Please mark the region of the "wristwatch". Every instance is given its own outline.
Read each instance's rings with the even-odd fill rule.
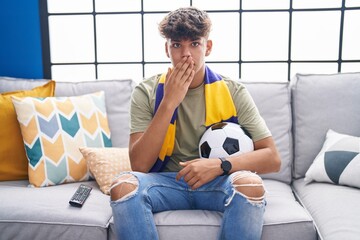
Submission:
[[[222,157],[218,158],[221,160],[221,167],[223,171],[223,174],[220,176],[228,175],[231,169],[232,169],[232,165],[231,162],[230,162],[224,158]]]

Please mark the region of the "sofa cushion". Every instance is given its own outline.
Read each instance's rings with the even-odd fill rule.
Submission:
[[[28,164],[20,128],[16,117],[16,113],[11,98],[12,96],[23,97],[31,96],[36,97],[49,97],[54,95],[55,87],[55,81],[50,81],[42,86],[35,87],[31,90],[25,90],[0,93],[0,104],[1,108],[0,115],[0,121],[2,126],[0,128],[0,181],[9,180],[15,180],[28,179]]]
[[[353,136],[338,133],[330,129],[327,133],[323,147],[306,173],[305,180],[307,182],[315,181],[320,182],[326,182],[341,185],[345,185],[360,188],[360,138]]]
[[[93,176],[100,187],[100,190],[104,193],[109,195],[110,194],[109,190],[114,177],[123,171],[131,171],[128,148],[97,148],[81,147],[80,151],[86,160],[90,171]]]
[[[110,131],[108,125],[104,91],[96,92],[96,93],[70,97],[52,97],[42,98],[26,97],[24,98],[12,97],[17,116],[20,126],[29,163],[28,167],[30,183],[37,187],[41,187],[71,182],[89,180],[89,173],[86,161],[78,149],[83,146],[96,147],[111,147]]]
[[[289,83],[271,83],[267,82],[263,83],[257,82],[243,82],[252,96],[258,108],[260,113],[266,122],[273,136],[281,157],[281,167],[280,171],[276,173],[266,174],[261,175],[263,178],[279,180],[286,183],[291,183],[292,155],[292,139],[291,130],[292,122],[291,115],[290,96]]]
[[[93,187],[92,191],[84,204],[82,208],[71,207],[68,202],[80,184],[81,183],[72,183],[43,188],[28,188],[29,181],[5,181],[0,183],[0,225],[1,239],[32,239],[36,240],[51,239],[63,240],[74,239],[83,239],[92,240],[107,239],[107,231],[108,223],[111,217],[111,209],[109,203],[109,197],[101,192],[96,186],[96,181],[85,182],[85,184]]]
[[[267,191],[267,203],[264,218],[264,224],[262,236],[262,240],[288,240],[290,235],[292,240],[317,240],[317,235],[312,220],[307,213],[296,200],[289,185],[278,181],[265,179],[264,181]],[[218,212],[203,210],[178,210],[176,211],[167,211],[154,214],[155,223],[159,234],[160,239],[168,240],[166,239],[179,240],[183,239],[192,240],[216,240],[219,232],[222,219],[222,213]],[[113,218],[110,222],[109,239],[116,240]]]
[[[134,80],[100,80],[98,81],[70,82],[62,82],[56,81],[55,96],[74,96],[92,93],[99,91],[104,91],[106,103],[109,125],[112,136],[112,143],[114,147],[128,147],[129,131],[129,113],[131,93],[135,85]],[[30,89],[37,86],[43,85],[47,80],[35,80],[11,78],[0,78],[0,92],[20,90],[23,89]]]
[[[291,80],[292,88],[293,121],[294,141],[294,178],[300,178],[304,177],[306,172],[321,149],[328,129],[345,134],[356,136],[360,136],[360,73],[340,73],[336,74],[323,75],[317,74],[310,75],[298,74]]]
[[[326,183],[321,183],[315,182],[308,184],[305,183],[304,179],[299,179],[294,181],[293,186],[295,193],[303,205],[311,215],[316,225],[320,239],[333,240],[345,239],[350,240],[355,240],[359,239],[360,233],[360,210],[358,200],[360,197],[360,193],[359,189]]]

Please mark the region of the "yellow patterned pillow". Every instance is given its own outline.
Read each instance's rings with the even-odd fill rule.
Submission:
[[[105,104],[105,95],[103,91],[80,96],[66,97],[33,98],[29,97],[23,98],[13,97],[13,101],[23,138],[28,159],[29,181],[33,186],[41,187],[60,184],[69,182],[84,181],[89,180],[90,176],[86,162],[79,150],[79,147],[87,146],[92,147],[111,147],[110,129],[109,129]]]
[[[41,86],[33,88],[32,90],[27,90],[12,92],[8,92],[0,94],[0,120],[1,124],[0,131],[0,181],[28,179],[28,162],[27,160],[19,124],[16,118],[16,113],[10,96],[25,97],[29,96],[36,97],[50,97],[54,96],[55,86],[55,81],[50,81]]]
[[[95,178],[102,192],[109,195],[109,191],[113,178],[121,172],[124,171],[131,171],[130,162],[128,152],[128,148],[90,148],[84,147],[79,149],[87,161],[90,171]]]

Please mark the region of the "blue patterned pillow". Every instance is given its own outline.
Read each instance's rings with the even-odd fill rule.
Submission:
[[[325,141],[321,150],[306,173],[305,178],[306,183],[312,181],[333,183],[333,184],[350,186],[360,188],[360,138],[353,136],[338,133],[332,130],[328,130]]]
[[[21,98],[13,97],[13,101],[21,131],[28,161],[28,172],[30,184],[37,187],[43,187],[72,182],[85,181],[92,179],[86,161],[79,150],[79,147],[112,147],[110,130],[108,124],[104,91],[92,93],[79,96],[38,98],[30,97]]]

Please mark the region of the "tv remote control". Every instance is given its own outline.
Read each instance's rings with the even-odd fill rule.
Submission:
[[[71,198],[69,202],[70,205],[76,207],[82,207],[84,203],[88,197],[92,189],[92,187],[82,184],[78,187],[78,188],[74,194]]]

